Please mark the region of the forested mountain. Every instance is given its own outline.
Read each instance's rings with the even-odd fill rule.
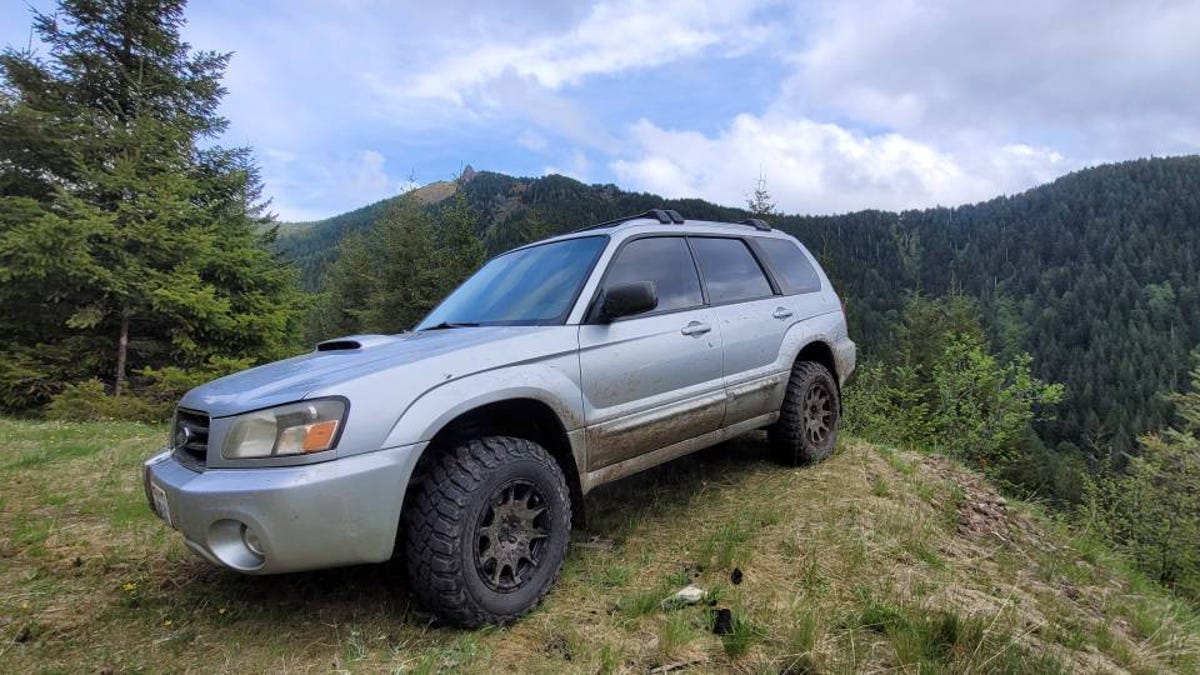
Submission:
[[[1043,424],[1042,437],[1052,445],[1065,441],[1088,450],[1131,450],[1139,433],[1168,425],[1170,406],[1160,395],[1186,386],[1190,352],[1200,338],[1200,156],[1132,161],[1083,170],[1027,192],[973,205],[902,212],[867,211],[832,217],[782,216],[771,219],[776,226],[799,237],[820,258],[848,305],[852,333],[868,357],[889,348],[906,298],[915,292],[937,297],[956,290],[978,299],[992,344],[1002,356],[1030,351],[1038,377],[1067,386],[1056,420]],[[476,216],[476,228],[491,253],[541,237],[657,206],[672,208],[693,219],[742,219],[746,211],[697,200],[666,200],[650,194],[625,192],[612,185],[587,185],[558,175],[529,180],[488,172],[469,172],[457,185]],[[393,200],[387,200],[321,222],[284,227],[279,249],[298,264],[306,287],[317,289],[344,236],[368,231]],[[455,200],[444,200],[424,207],[437,212]]]

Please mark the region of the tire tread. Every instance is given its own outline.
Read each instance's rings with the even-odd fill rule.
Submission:
[[[470,440],[442,453],[416,487],[418,493],[406,506],[403,518],[405,530],[405,556],[411,590],[421,604],[445,621],[468,627],[509,623],[540,604],[560,574],[565,554],[560,558],[554,571],[530,607],[523,611],[510,614],[496,614],[481,606],[468,592],[460,563],[463,528],[471,525],[464,522],[472,502],[488,474],[505,463],[518,460],[532,460],[543,466],[552,477],[565,509],[561,522],[571,523],[570,500],[565,480],[557,463],[540,445],[525,439],[500,436],[490,436]]]
[[[822,364],[812,361],[800,361],[793,367],[780,413],[780,419],[768,431],[769,440],[780,462],[791,465],[809,464],[823,460],[831,453],[837,437],[837,426],[840,421],[840,409],[837,415],[831,439],[827,448],[813,448],[805,435],[804,415],[801,402],[805,392],[814,380],[821,378],[828,379],[832,386],[830,390],[836,404],[840,406],[840,396],[830,371]]]

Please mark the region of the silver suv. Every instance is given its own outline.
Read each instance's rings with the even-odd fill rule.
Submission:
[[[188,392],[178,406],[171,445],[145,463],[145,487],[152,510],[183,535],[187,546],[211,563],[249,574],[267,574],[382,561],[403,553],[412,590],[430,611],[467,627],[511,621],[537,605],[562,569],[572,523],[583,522],[584,495],[597,486],[762,427],[782,460],[792,464],[818,461],[832,452],[840,415],[840,388],[855,366],[855,344],[848,338],[843,308],[821,268],[798,241],[758,220],[733,223],[686,221],[674,211],[655,210],[515,249],[491,260],[451,294],[411,334],[350,336],[320,343],[313,352],[218,379]]]

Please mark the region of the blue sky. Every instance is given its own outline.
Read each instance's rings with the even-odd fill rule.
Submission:
[[[1139,156],[1200,153],[1200,89],[1193,84],[1200,61],[1200,3],[1190,1],[1011,0],[1000,2],[838,0],[715,2],[613,0],[593,3],[531,0],[511,2],[332,0],[194,0],[184,38],[199,48],[234,52],[223,111],[232,123],[223,143],[253,146],[276,212],[286,221],[330,216],[432,181],[454,177],[463,165],[521,175],[554,173],[677,197],[695,196],[726,204],[742,204],[761,172],[781,209],[792,213],[832,213],[869,208],[895,209],[958,204],[1019,191],[1080,167]],[[0,41],[23,48],[29,41],[29,7],[51,10],[53,2],[9,0],[0,5]]]

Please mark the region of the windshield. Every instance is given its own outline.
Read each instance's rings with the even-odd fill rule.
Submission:
[[[564,240],[517,250],[492,259],[453,292],[417,326],[417,330],[479,325],[543,325],[559,323],[565,320],[578,293],[607,242],[607,236],[596,236]]]

